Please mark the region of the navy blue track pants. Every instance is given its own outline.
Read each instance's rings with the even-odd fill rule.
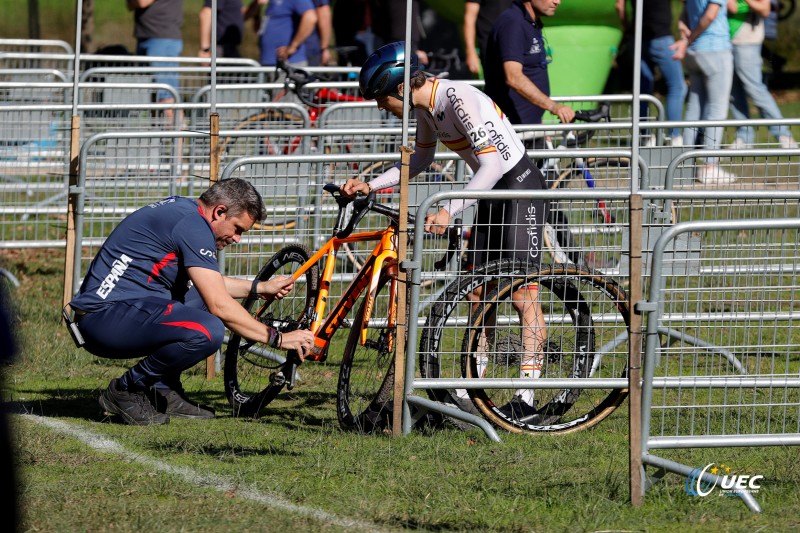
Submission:
[[[181,373],[217,351],[222,345],[225,329],[221,320],[207,311],[195,290],[195,298],[187,298],[187,303],[153,297],[135,301],[117,303],[102,311],[86,314],[81,317],[78,325],[86,341],[85,347],[90,353],[102,357],[116,359],[143,358],[122,377],[119,388],[137,390],[152,386],[173,388]]]

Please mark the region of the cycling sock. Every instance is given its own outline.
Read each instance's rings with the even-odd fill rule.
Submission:
[[[531,378],[536,379],[541,376],[541,365],[536,363],[528,364],[524,363],[520,365],[520,378]],[[522,398],[527,403],[530,405],[534,405],[534,389],[517,389],[516,395]]]

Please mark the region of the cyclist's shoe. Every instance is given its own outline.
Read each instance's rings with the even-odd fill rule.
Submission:
[[[153,400],[153,405],[158,413],[162,413],[171,417],[193,419],[211,419],[215,417],[215,413],[212,408],[198,404],[188,399],[182,386],[178,383],[174,388],[168,389],[161,389],[151,388],[151,396]]]
[[[129,425],[160,425],[169,423],[169,416],[156,411],[148,399],[146,391],[122,391],[117,388],[118,380],[114,379],[110,383],[108,388],[100,395],[99,404],[107,414],[120,416]]]
[[[532,425],[538,424],[541,418],[537,410],[536,402],[532,405],[523,400],[521,396],[515,395],[508,403],[498,409],[500,413],[510,420],[527,424]]]

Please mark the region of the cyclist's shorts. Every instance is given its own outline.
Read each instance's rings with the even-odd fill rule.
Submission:
[[[541,260],[541,249],[543,241],[543,227],[547,217],[547,202],[540,199],[523,199],[519,200],[482,200],[478,203],[476,217],[468,247],[466,262],[468,269],[476,268],[496,259],[507,258],[538,264]],[[523,156],[513,168],[504,174],[493,190],[543,190],[547,188],[541,172],[527,156]]]

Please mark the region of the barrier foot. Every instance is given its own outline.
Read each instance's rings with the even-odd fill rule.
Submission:
[[[468,423],[476,426],[483,430],[487,437],[494,442],[503,442],[489,422],[482,418],[445,404],[417,396],[408,395],[405,400],[409,405],[413,405],[421,409],[438,412],[442,414]]]

